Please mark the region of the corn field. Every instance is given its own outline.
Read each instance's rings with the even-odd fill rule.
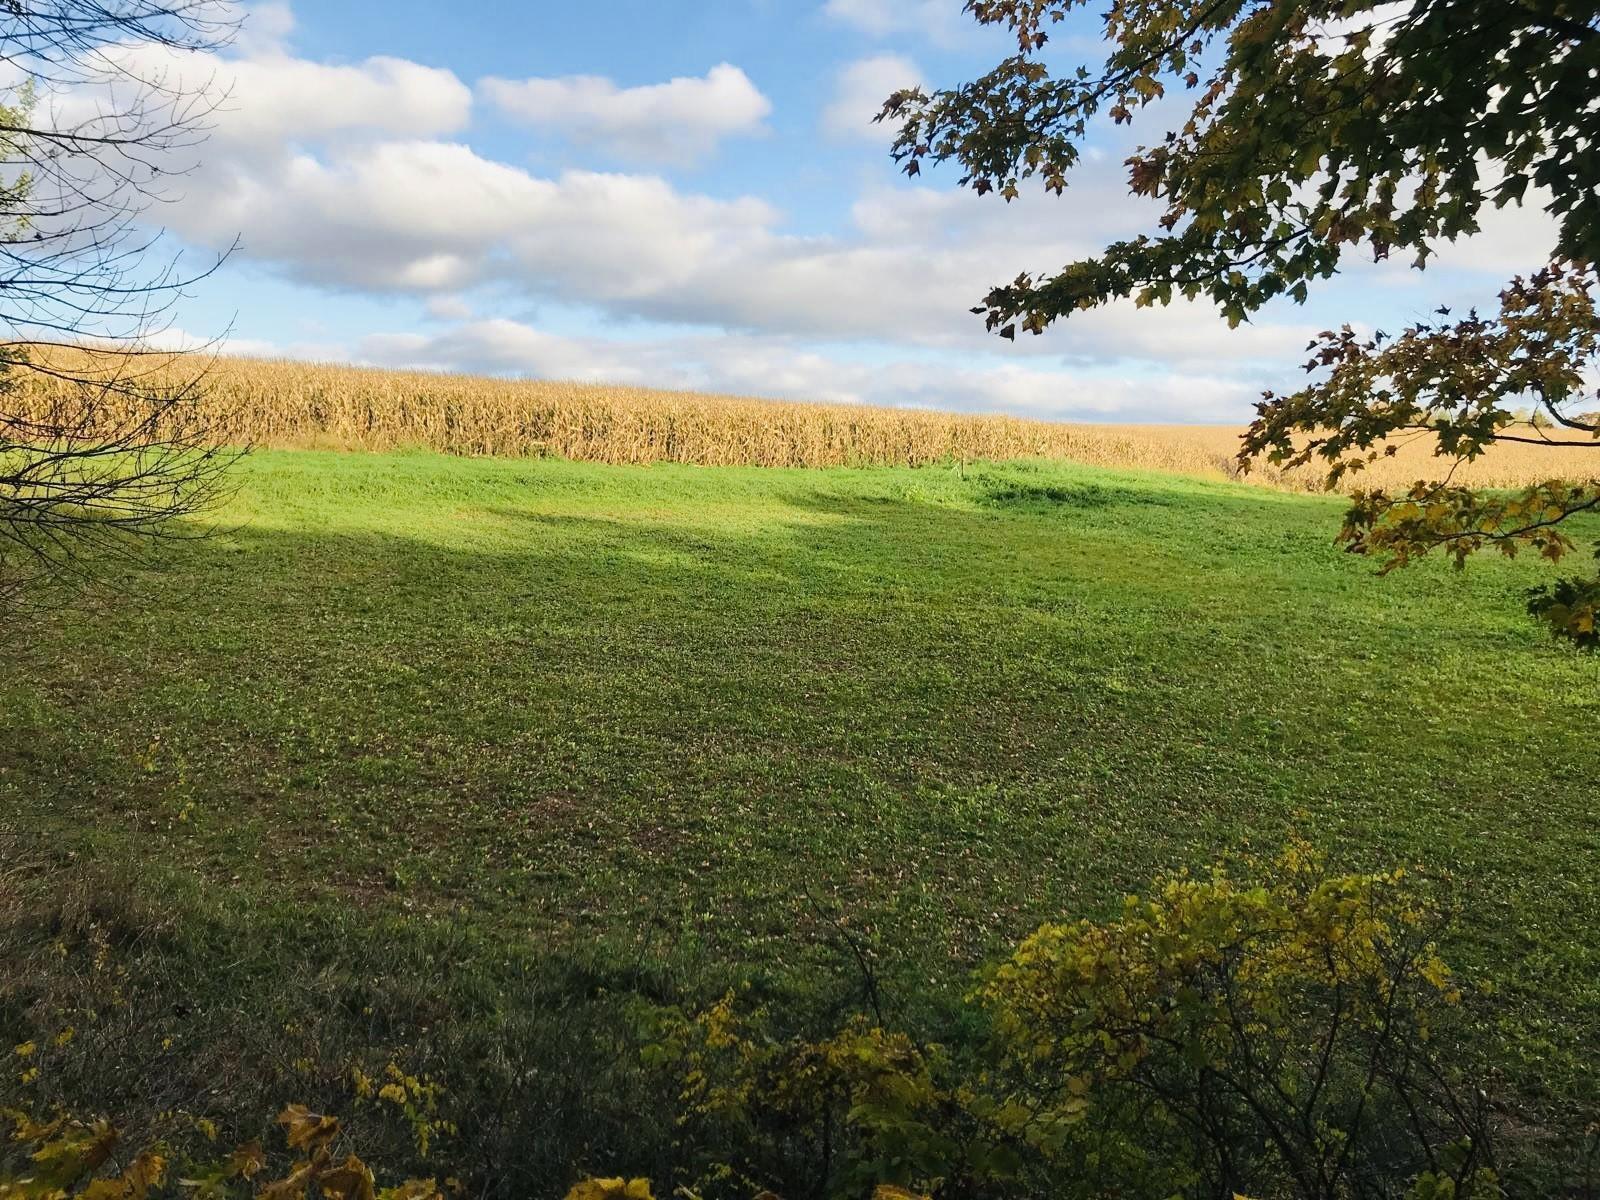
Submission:
[[[595,384],[516,380],[242,358],[178,359],[142,369],[152,383],[177,383],[207,372],[198,403],[215,434],[229,443],[261,447],[388,451],[419,447],[463,456],[547,456],[614,464],[673,463],[783,467],[903,465],[1038,458],[1069,460],[1095,466],[1155,469],[1197,475],[1236,476],[1237,430],[1225,426],[1077,424],[925,410],[795,402]],[[1481,486],[1520,486],[1582,465],[1541,446],[1500,445],[1475,463],[1457,469],[1456,481]],[[1442,475],[1450,466],[1419,441],[1350,480],[1350,486],[1401,486]],[[1299,491],[1321,488],[1321,475],[1314,468],[1285,472],[1260,463],[1244,479]],[[59,385],[37,375],[6,398],[7,406],[44,409]]]

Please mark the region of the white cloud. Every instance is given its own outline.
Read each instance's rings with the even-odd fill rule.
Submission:
[[[472,307],[463,297],[451,295],[443,295],[430,298],[425,309],[429,317],[438,321],[463,321],[471,319],[475,315]]]
[[[776,217],[766,205],[754,200],[722,201],[680,193],[658,178],[573,171],[550,180],[481,156],[465,145],[430,141],[382,141],[343,148],[335,159],[297,152],[263,165],[250,158],[209,162],[191,181],[186,199],[165,214],[173,228],[192,241],[220,247],[239,234],[242,255],[276,266],[292,278],[331,287],[379,292],[452,292],[493,279],[510,279],[531,293],[622,305],[682,287],[715,262],[737,259],[744,245]]]
[[[919,34],[937,41],[950,41],[964,24],[970,28],[971,22],[956,0],[828,0],[823,9],[826,16],[857,31],[876,37],[904,34]]]
[[[245,54],[257,54],[281,50],[297,26],[291,4],[286,0],[260,0],[248,6],[244,13],[235,42],[236,49]]]
[[[472,114],[472,91],[450,72],[392,58],[370,58],[358,66],[334,67],[283,57],[232,63],[232,91],[226,104],[230,111],[218,123],[217,139],[265,150],[356,131],[372,131],[421,138],[463,130]]]
[[[283,353],[282,349],[270,341],[227,335],[202,336],[179,327],[170,327],[153,331],[139,340],[144,349],[154,351],[193,354],[201,356],[224,354],[248,357],[276,357]],[[197,370],[203,369],[203,360],[194,364]]]
[[[1153,211],[1128,195],[1116,154],[1086,163],[1064,200],[1031,191],[1011,206],[962,191],[879,183],[858,197],[848,227],[822,236],[794,230],[765,199],[700,195],[653,174],[570,170],[543,172],[489,157],[465,141],[473,95],[453,73],[392,58],[335,67],[294,57],[279,42],[251,49],[241,58],[149,56],[148,66],[231,77],[234,94],[180,200],[161,209],[161,220],[189,244],[222,249],[241,237],[240,259],[264,264],[291,281],[337,291],[416,296],[439,329],[374,338],[362,351],[377,360],[833,398],[1055,412],[1112,412],[1137,403],[1147,415],[1180,394],[1191,418],[1226,400],[1242,415],[1257,364],[1294,362],[1309,332],[1300,324],[1270,323],[1230,331],[1207,305],[1135,312],[1129,304],[1080,315],[1041,338],[1001,344],[968,311],[992,286],[1021,272],[1049,273],[1148,223]],[[563,131],[626,142],[653,128],[681,154],[761,119],[749,105],[694,124],[721,67],[702,79],[622,90],[605,81],[533,80],[504,86]],[[488,306],[462,299],[478,290],[519,307],[578,306],[613,322],[643,321],[687,327],[689,334],[666,342],[596,342],[559,338],[523,324],[473,319]],[[855,133],[886,92],[915,79],[915,63],[883,54],[843,70],[825,126]],[[819,353],[817,342],[854,347],[843,355]],[[894,360],[892,366],[862,366],[863,353]]]
[[[883,145],[893,141],[897,126],[886,122],[874,122],[887,98],[897,90],[926,86],[920,68],[912,61],[900,55],[884,54],[858,60],[845,66],[836,77],[834,98],[824,111],[822,121],[823,129],[835,137],[860,139]]]
[[[125,45],[104,51],[106,85],[49,97],[57,120],[74,123],[129,107],[129,92],[157,88],[168,95],[193,96],[201,107],[216,106],[206,117],[207,140],[202,157],[207,160],[229,159],[242,154],[280,155],[290,147],[354,134],[429,137],[460,131],[470,122],[472,91],[451,72],[389,57],[375,57],[355,65],[327,65],[289,56],[276,42],[263,46],[250,42],[251,56],[227,59],[213,53],[173,51],[147,45]]]
[[[865,364],[773,336],[687,337],[639,341],[565,337],[505,319],[467,323],[435,335],[391,334],[367,337],[356,349],[357,358],[377,365],[701,390],[827,402],[1005,412],[1047,419],[1174,421],[1236,420],[1257,392],[1250,384],[1208,371],[1106,376],[1080,370],[1020,365],[992,356],[956,364],[919,358]]]
[[[227,69],[232,85],[225,117],[217,122],[217,135],[225,141],[246,142],[259,147],[306,140],[359,130],[417,137],[447,134],[464,129],[471,117],[472,91],[451,72],[389,57],[375,57],[353,66],[328,66],[286,56],[232,62]]]
[[[683,191],[658,176],[568,170],[550,178],[483,156],[465,144],[423,139],[395,140],[380,133],[322,148],[281,145],[270,155],[253,138],[236,151],[216,155],[190,180],[187,199],[166,214],[172,227],[191,241],[220,248],[240,234],[243,256],[274,266],[291,278],[336,289],[452,295],[481,284],[498,284],[532,300],[591,305],[610,315],[758,333],[990,350],[994,344],[968,310],[995,283],[1023,270],[1052,271],[1133,227],[1145,215],[1123,195],[1117,167],[1088,176],[1061,201],[1033,193],[1013,205],[934,188],[879,187],[853,207],[854,231],[822,237],[787,233],[780,213],[757,198],[719,199]],[[1186,304],[1136,315],[1128,305],[1079,316],[1045,339],[1025,338],[1009,352],[1019,358],[1059,353],[1082,363],[1140,359],[1173,363],[1256,360],[1298,353],[1307,333],[1303,327],[1266,325],[1230,332],[1207,306]]]
[[[516,81],[490,77],[479,84],[483,95],[506,114],[523,124],[560,133],[573,142],[596,142],[609,153],[624,160],[657,163],[690,164],[707,158],[727,136],[759,134],[773,106],[741,68],[725,63],[712,68],[704,78],[682,77],[659,84],[622,89],[604,76],[577,76]]]
[[[1549,264],[1558,241],[1559,223],[1546,209],[1551,200],[1549,193],[1541,189],[1531,189],[1522,206],[1512,205],[1502,209],[1487,208],[1480,216],[1480,232],[1468,238],[1441,246],[1436,257],[1430,260],[1430,267],[1449,267],[1492,273],[1505,281],[1517,273],[1527,274]]]

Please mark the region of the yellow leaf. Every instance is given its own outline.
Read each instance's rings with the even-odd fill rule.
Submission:
[[[146,1200],[151,1190],[160,1185],[165,1176],[166,1161],[162,1156],[147,1152],[139,1155],[120,1177],[94,1181],[80,1193],[80,1200]]]
[[[253,1140],[234,1150],[227,1161],[227,1169],[230,1175],[249,1181],[266,1166],[266,1157],[259,1141]]]
[[[322,1171],[317,1178],[318,1187],[329,1200],[374,1200],[373,1178],[371,1172],[359,1158],[351,1154],[342,1163]]]
[[[442,1200],[434,1179],[412,1179],[397,1187],[386,1189],[380,1193],[380,1200]]]
[[[566,1196],[566,1200],[653,1200],[649,1180],[642,1178],[626,1180],[620,1178],[588,1179],[574,1186]]]
[[[304,1161],[297,1164],[289,1176],[265,1186],[259,1194],[259,1200],[302,1200],[312,1179],[314,1168],[312,1162]]]
[[[33,1155],[33,1161],[51,1173],[74,1178],[97,1171],[110,1157],[120,1135],[107,1121],[101,1120],[87,1127],[74,1123],[66,1134],[44,1144]]]
[[[66,1122],[66,1116],[60,1116],[49,1122],[42,1123],[34,1122],[26,1113],[8,1109],[5,1115],[15,1123],[16,1127],[13,1137],[13,1141],[26,1144],[39,1144],[49,1140],[56,1135]]]
[[[290,1148],[323,1146],[339,1132],[340,1124],[337,1118],[312,1113],[303,1105],[289,1104],[278,1117],[278,1123],[285,1127],[287,1143]]]

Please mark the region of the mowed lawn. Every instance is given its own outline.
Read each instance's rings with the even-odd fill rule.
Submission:
[[[275,952],[320,961],[359,944],[367,960],[414,937],[452,938],[438,971],[490,979],[497,963],[583,959],[803,995],[849,933],[906,1004],[955,1001],[976,966],[1047,918],[1104,914],[1155,876],[1306,833],[1346,868],[1416,863],[1450,874],[1464,917],[1450,957],[1496,980],[1526,1077],[1565,1091],[1600,1026],[1600,662],[1562,648],[1522,616],[1523,594],[1546,570],[1485,559],[1459,574],[1438,563],[1388,577],[1333,546],[1341,502],[1171,477],[1045,465],[816,471],[593,467],[553,461],[472,461],[420,454],[261,453],[245,461],[220,533],[174,550],[166,570],[129,581],[131,590],[17,629],[0,695],[0,822],[14,851],[63,872],[108,871],[149,904],[209,931],[192,956],[201,998],[220,1010],[261,992],[250,964]]]

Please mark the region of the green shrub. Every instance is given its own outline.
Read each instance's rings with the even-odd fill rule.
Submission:
[[[1441,919],[1401,873],[1329,876],[1307,846],[1296,844],[1261,878],[1238,882],[1224,873],[1169,881],[1150,899],[1131,898],[1114,922],[1043,927],[996,970],[979,995],[998,1036],[994,1121],[1052,1162],[1070,1164],[1095,1191],[1131,1179],[1153,1194],[1325,1197],[1399,1195],[1419,1179],[1425,1194],[1442,1179],[1462,1191],[1491,1177],[1489,1122],[1483,1093],[1463,1077],[1453,1035],[1460,993],[1432,940]]]
[[[1433,945],[1442,917],[1405,873],[1332,875],[1304,843],[1295,843],[1276,861],[1239,880],[1224,872],[1168,880],[1149,898],[1129,898],[1116,920],[1044,926],[988,974],[971,998],[990,1037],[976,1052],[957,1056],[859,1018],[823,1042],[775,1039],[761,1010],[741,1016],[731,997],[699,1015],[665,1020],[651,1057],[680,1071],[686,1186],[697,1194],[740,1195],[762,1180],[781,1179],[792,1195],[856,1197],[880,1182],[935,1196],[1233,1196],[1323,1198],[1496,1195],[1489,1105],[1465,1069],[1456,1038],[1461,991]]]
[[[1252,1197],[1256,1200],[1488,1200],[1503,1193],[1493,1109],[1466,1053],[1461,987],[1435,948],[1445,915],[1408,873],[1332,874],[1302,841],[1270,863],[1166,880],[1108,921],[1045,925],[981,976],[968,1000],[977,1037],[951,1047],[925,1043],[874,1014],[851,1017],[823,1038],[779,1033],[776,1015],[733,994],[699,1011],[646,1010],[645,1072],[677,1097],[671,1179],[591,1178],[572,1185],[567,1200],[650,1200],[654,1181],[682,1200],[816,1197],[843,1200],[1004,1200],[1011,1197]],[[109,1122],[11,1113],[15,1134],[0,1150],[0,1200],[139,1200],[172,1195],[301,1200],[439,1200],[462,1185],[414,1179],[382,1191],[337,1120],[291,1104],[279,1118],[290,1154],[269,1155],[254,1141],[223,1155],[210,1122],[169,1113],[188,1138],[157,1136],[125,1159]],[[423,1157],[433,1134],[457,1132],[439,1112],[440,1088],[391,1064],[378,1076],[351,1069],[352,1103],[402,1113]],[[29,1042],[12,1050],[27,1086],[48,1054]],[[496,1179],[495,1163],[458,1163],[467,1179]],[[539,1194],[561,1195],[570,1178],[536,1182]]]

